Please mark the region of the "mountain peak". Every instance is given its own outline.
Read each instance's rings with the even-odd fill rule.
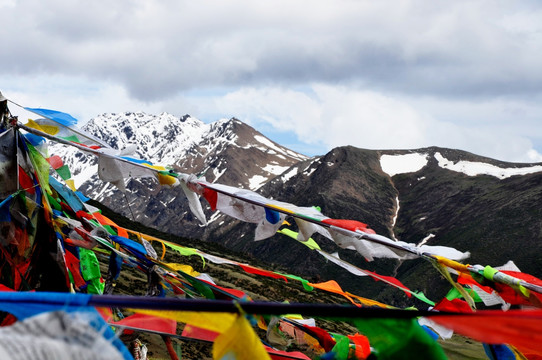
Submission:
[[[296,162],[306,157],[282,146],[272,141],[235,117],[220,120],[207,124],[187,114],[179,117],[164,112],[158,115],[149,114],[144,112],[126,112],[122,113],[104,113],[90,120],[83,128],[88,133],[104,141],[114,148],[121,149],[134,146],[137,151],[132,155],[158,164],[174,166],[178,171],[206,175],[212,182],[220,178],[226,181],[230,180],[230,185],[255,189]],[[80,174],[86,173],[76,165],[74,171],[79,185],[88,179]],[[102,186],[93,185],[96,190]]]

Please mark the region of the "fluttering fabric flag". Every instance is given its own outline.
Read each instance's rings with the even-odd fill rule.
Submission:
[[[12,129],[0,133],[0,185],[0,199],[3,199],[17,191],[17,177],[12,175],[17,173],[16,155],[17,151],[15,144],[15,131]]]
[[[361,231],[365,233],[372,234],[376,234],[373,229],[368,228],[368,225],[364,223],[358,221],[345,219],[334,219],[328,218],[321,221],[324,223],[330,225],[335,226],[352,231],[352,232]]]
[[[84,248],[80,248],[79,251],[80,255],[81,273],[86,282],[88,283],[87,288],[87,293],[92,294],[103,294],[104,284],[102,280],[100,268],[99,263],[96,256],[93,251]]]
[[[389,284],[401,289],[410,297],[412,293],[409,288],[404,285],[397,279],[389,276],[380,275],[370,271],[360,269],[342,260],[337,256],[332,255],[324,252],[323,251],[319,251],[320,254],[328,260],[343,268],[349,272],[357,276],[369,276],[378,281],[384,281]]]
[[[534,285],[542,286],[542,280],[539,279],[529,274],[522,273],[518,271],[497,270],[487,265],[484,269],[483,274],[485,278],[491,281],[495,281],[494,286],[501,297],[508,303],[513,304],[534,305],[538,307],[542,307],[542,294],[538,294],[530,291],[521,284],[522,280]]]
[[[326,352],[330,352],[333,348],[335,346],[336,342],[329,333],[325,330],[315,326],[303,325],[303,329],[308,330],[308,334],[318,340],[319,343]]]
[[[244,316],[239,315],[229,328],[216,338],[213,347],[213,360],[250,360],[259,359],[263,360],[270,359],[269,355],[263,346],[260,340],[256,335],[249,323]],[[243,341],[239,341],[239,339],[243,339]]]
[[[121,236],[111,235],[110,236],[111,240],[119,244],[130,251],[131,253],[139,259],[146,259],[147,252],[144,246],[143,245],[132,240]]]
[[[52,135],[57,135],[66,138],[73,137],[72,141],[83,144],[98,144],[105,147],[109,147],[109,145],[93,136],[81,130],[76,127],[78,120],[69,114],[55,110],[25,107],[24,109],[44,117],[47,119],[37,119],[33,122],[39,125],[41,129],[37,129]],[[48,130],[57,126],[60,125],[58,132],[52,133]]]
[[[127,231],[123,228],[119,226],[114,222],[105,216],[98,212],[92,214],[92,217],[96,219],[99,223],[103,225],[107,225],[115,228],[117,232],[116,234],[122,237],[127,238],[129,237]]]
[[[205,256],[199,252],[199,250],[192,248],[185,247],[177,244],[166,241],[153,237],[146,235],[142,235],[143,238],[148,240],[151,241],[158,241],[164,245],[174,250],[183,256],[190,256],[194,255],[198,256],[202,259],[203,263],[204,266],[205,264]],[[209,257],[212,258],[212,256]]]
[[[101,329],[94,328],[88,314],[74,313],[68,313],[61,311],[53,311],[29,317],[10,326],[0,328],[0,358],[15,360],[39,359],[46,360],[70,360],[76,358],[82,360],[102,359],[107,360],[116,360],[129,359],[125,356],[106,339],[100,333]],[[100,316],[95,313],[95,318]]]
[[[51,194],[51,190],[49,186],[49,170],[50,166],[41,153],[35,149],[35,147],[28,143],[27,144],[28,154],[33,166],[41,187],[49,194]]]
[[[284,229],[280,229],[276,232],[289,236],[291,238],[295,239],[309,248],[309,249],[313,250],[318,249],[316,250],[321,250],[320,246],[311,238],[305,241],[302,241],[298,240],[298,234],[298,233],[286,228],[282,228]]]
[[[179,177],[180,179],[179,184],[185,195],[189,203],[189,207],[192,212],[196,217],[203,225],[207,225],[206,218],[202,208],[201,203],[199,200],[198,194],[190,189],[187,184],[191,179],[196,180],[194,175],[189,176],[185,174],[181,174]]]
[[[56,191],[75,213],[79,211],[83,211],[85,208],[83,203],[77,195],[70,189],[62,184],[53,177],[49,175],[49,183],[52,188]]]
[[[98,174],[101,180],[106,182],[110,182],[122,191],[126,191],[125,184],[125,179],[134,178],[155,178],[157,173],[150,168],[132,163],[128,161],[123,161],[122,156],[132,154],[136,150],[132,147],[127,148],[122,150],[106,149],[101,149],[98,161]]]
[[[84,288],[87,285],[81,274],[80,269],[80,263],[79,259],[69,251],[66,251],[66,255],[65,257],[67,266],[70,272],[71,278],[75,286],[80,289]]]
[[[353,300],[353,298],[346,293],[335,280],[330,280],[325,282],[319,283],[309,283],[309,285],[315,288],[319,289],[338,294],[345,297],[347,299],[353,304],[357,306],[360,306],[357,302]]]
[[[255,240],[262,240],[274,235],[280,227],[286,216],[287,215],[267,210],[262,206],[257,204],[268,200],[260,195],[251,191],[218,184],[213,184],[214,189],[208,189],[202,193],[212,208],[241,221],[258,224],[255,233]],[[241,200],[239,197],[245,198],[256,202]]]
[[[52,155],[54,156],[50,156],[47,160],[51,166],[55,169],[57,169],[64,165],[63,159],[59,157],[61,156],[56,155]]]
[[[367,336],[372,347],[375,349],[377,358],[380,360],[394,359],[394,360],[418,358],[421,359],[432,359],[445,360],[446,357],[442,349],[434,339],[417,323],[415,319],[375,319],[367,318],[365,319],[354,319],[353,323],[363,335]]]
[[[235,322],[237,315],[230,313],[202,312],[204,311],[195,312],[185,311],[155,310],[139,309],[131,309],[135,312],[159,317],[169,319],[173,319],[177,321],[193,325],[205,329],[219,333],[226,332],[232,325]]]
[[[322,214],[317,208],[303,208],[290,204],[267,199],[260,195],[251,191],[218,184],[211,184],[203,180],[191,180],[188,184],[189,188],[205,197],[213,210],[218,210],[237,219],[251,223],[259,223],[258,227],[269,224],[269,222],[261,223],[262,219],[266,220],[265,209],[278,210],[281,214],[294,216],[297,225],[299,229],[298,240],[305,241],[317,232],[337,243],[340,247],[355,250],[364,256],[368,261],[372,261],[375,257],[396,259],[401,260],[418,258],[425,253],[433,255],[444,256],[454,260],[462,260],[471,255],[467,252],[462,252],[450,247],[422,245],[418,247],[414,244],[393,240],[376,234],[363,223],[351,220],[331,219]],[[264,238],[261,236],[257,236],[256,241]],[[274,229],[279,230],[280,225]]]
[[[90,149],[111,148],[108,144],[102,140],[91,135],[73,125],[68,127],[57,122],[56,121],[44,118],[34,120],[30,120],[25,126],[35,129],[47,134]]]
[[[35,121],[31,119],[29,119],[27,123],[25,125],[28,127],[41,131],[50,135],[54,135],[58,134],[60,129],[58,125],[52,125],[50,122],[48,123],[44,121],[40,122]],[[46,119],[41,119],[44,120]]]
[[[301,282],[302,284],[302,285],[306,291],[311,291],[315,288],[309,284],[309,281],[298,276],[288,274],[276,273],[290,279],[296,280]]]
[[[350,345],[350,342],[347,336],[342,335],[338,334],[334,334],[334,339],[336,342],[335,346],[332,348],[331,353],[333,353],[334,357],[334,359],[339,360],[347,360],[349,356],[350,348],[349,343]]]
[[[208,330],[195,326],[188,324],[187,323],[183,329],[182,336],[191,338],[196,339],[212,342],[220,335],[219,333]]]
[[[370,345],[369,341],[367,337],[358,333],[354,335],[349,335],[347,336],[354,345],[354,347],[353,351],[355,356],[359,359],[365,359],[369,356],[371,352]]]
[[[354,233],[346,229],[332,225],[329,230],[332,237],[336,244],[342,248],[355,250],[365,257],[366,261],[372,261],[376,258],[388,258],[400,260],[414,259],[419,257],[424,253],[435,255],[443,256],[453,260],[463,260],[471,255],[467,252],[462,252],[450,247],[438,246],[431,246],[423,245],[419,247],[414,244],[398,241],[394,241],[381,235],[362,232],[358,230]]]
[[[283,281],[288,282],[287,278],[284,276],[280,274],[270,271],[261,269],[245,264],[240,263],[238,264],[245,272],[253,274],[260,275],[272,278],[285,280]]]
[[[65,336],[84,336],[85,332],[78,331],[76,319],[81,313],[81,319],[85,319],[88,324],[118,350],[124,359],[133,359],[122,342],[116,337],[114,333],[94,307],[88,305],[91,296],[84,294],[53,293],[39,292],[0,292],[0,310],[8,312],[14,315],[19,321],[32,318],[37,315],[50,313],[60,309],[69,314],[73,314],[74,318],[68,320],[64,329],[71,329]],[[41,333],[46,326],[42,327],[36,327]],[[52,356],[51,359],[62,358]],[[25,359],[34,357],[25,357]],[[75,324],[75,328],[71,327]]]
[[[542,357],[542,350],[540,346],[542,343],[542,310],[510,310],[506,312],[489,310],[487,311],[479,311],[474,313],[461,315],[458,314],[434,316],[430,318],[437,323],[447,327],[460,334],[484,343],[491,344],[505,344],[512,345],[528,358]]]
[[[518,357],[519,354],[506,345],[501,344],[495,345],[487,344],[483,344],[484,350],[486,354],[490,360],[518,360],[518,359],[522,360],[526,359],[524,356]]]
[[[173,319],[166,319],[164,318],[137,313],[116,321],[111,321],[110,324],[115,325],[122,327],[130,327],[170,334],[175,335],[176,333],[177,322]]]
[[[506,304],[507,304],[497,292],[492,288],[488,286],[484,286],[475,281],[471,275],[463,273],[459,273],[457,281],[460,284],[469,286],[473,290],[486,306],[501,305],[507,307]]]
[[[465,289],[465,288],[456,282],[452,277],[449,270],[449,267],[445,266],[442,262],[435,259],[436,260],[431,260],[432,264],[455,289],[459,292],[471,309],[476,309],[475,301]]]
[[[297,227],[298,225],[299,232],[297,240],[303,242],[307,241],[313,234],[318,233],[323,236],[331,240],[332,240],[332,237],[328,230],[322,226],[312,222],[296,217],[295,220]],[[304,218],[311,219],[318,221],[329,219],[321,213],[320,210],[314,207],[296,207],[294,209],[296,213],[301,214]]]
[[[422,301],[427,303],[432,306],[436,303],[430,300],[422,293],[417,293],[412,291],[397,279],[393,277],[381,275],[373,272],[361,269],[339,258],[339,254],[329,254],[321,250],[311,237],[307,242],[313,241],[316,245],[307,245],[309,248],[314,249],[321,255],[328,260],[343,268],[356,276],[369,276],[378,281],[382,281],[387,283],[402,290],[410,297],[413,295]],[[277,232],[287,235],[292,238],[297,239],[297,233],[288,229],[282,229]]]
[[[47,118],[55,121],[60,124],[65,125],[63,126],[69,127],[77,124],[77,119],[66,113],[54,110],[45,109],[39,108],[35,108],[25,107],[25,109],[29,111]]]

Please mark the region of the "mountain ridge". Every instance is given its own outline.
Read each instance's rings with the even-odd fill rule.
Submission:
[[[206,125],[188,115],[178,118],[168,114],[125,113],[104,115],[92,120],[85,130],[117,147],[128,146],[129,140],[142,141],[135,154],[152,161],[169,165],[178,171],[205,176],[208,181],[254,190],[267,197],[303,206],[320,206],[323,213],[332,218],[358,220],[366,223],[380,235],[417,244],[453,246],[462,251],[471,251],[469,262],[499,266],[512,258],[523,271],[536,276],[542,275],[538,265],[542,260],[542,231],[539,220],[542,212],[537,205],[542,199],[542,163],[511,163],[480,156],[464,151],[433,146],[419,149],[387,150],[369,150],[348,146],[335,148],[326,154],[309,158],[276,144],[236,118],[225,119]],[[254,243],[254,227],[205,208],[209,226],[203,228],[189,211],[185,197],[175,188],[160,187],[150,179],[133,180],[128,183],[129,192],[122,194],[109,184],[103,184],[94,176],[82,184],[81,191],[116,211],[135,220],[173,234],[220,243],[234,250],[248,253],[262,260],[286,267],[296,274],[327,279],[340,279],[347,289],[362,289],[368,297],[379,295],[396,304],[405,301],[380,286],[338,270],[303,245],[278,234],[264,241]],[[339,248],[327,239],[315,235],[315,239],[327,252],[338,252],[341,257],[361,267],[388,275],[395,275],[409,287],[422,290],[430,295],[440,296],[449,286],[436,276],[424,283],[425,273],[433,270],[427,262],[415,260],[400,262],[384,259],[368,263],[357,253]],[[81,177],[92,162],[78,155],[74,173]],[[509,240],[521,238],[521,242]]]

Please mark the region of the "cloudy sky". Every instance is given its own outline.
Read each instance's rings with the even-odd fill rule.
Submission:
[[[179,116],[188,113],[206,122],[235,116],[276,141],[308,155],[323,154],[335,146],[348,145],[372,149],[418,148],[432,145],[460,149],[502,160],[526,162],[542,161],[542,4],[538,1],[428,1],[280,0],[268,1],[246,0],[195,1],[175,0],[92,0],[0,0],[0,91],[11,100],[28,107],[43,107],[67,112],[84,122],[104,112],[144,111],[148,113],[168,112]]]

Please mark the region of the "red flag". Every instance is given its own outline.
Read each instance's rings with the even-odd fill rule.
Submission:
[[[204,198],[207,200],[213,211],[216,210],[218,195],[218,193],[214,190],[208,188],[204,188],[203,193]]]
[[[310,358],[304,354],[300,352],[291,352],[276,350],[271,348],[267,346],[264,346],[266,350],[270,356],[272,360],[294,359],[305,360],[310,360]]]
[[[337,219],[325,219],[321,221],[324,223],[346,229],[352,231],[360,230],[361,231],[372,234],[375,234],[374,230],[370,229],[367,224],[357,221],[353,220]]]
[[[278,279],[282,279],[286,282],[288,282],[287,278],[283,276],[270,271],[265,270],[256,268],[252,266],[245,264],[239,264],[240,267],[246,272],[251,274],[260,275],[272,278]]]
[[[201,340],[212,342],[217,338],[219,334],[220,333],[209,330],[201,328],[188,324],[186,324],[183,330],[182,335],[182,336],[191,338]]]
[[[55,170],[59,168],[64,165],[62,158],[59,157],[61,156],[56,155],[54,155],[46,159],[49,163]]]
[[[132,315],[118,321],[111,322],[112,324],[131,327],[141,329],[176,335],[176,330],[177,324],[176,320],[170,319],[154,316],[143,314],[137,313]]]
[[[404,284],[394,277],[381,275],[367,270],[362,270],[370,276],[375,280],[377,281],[382,280],[386,280],[386,281],[395,285],[399,288],[404,289],[407,296],[407,297],[411,297],[410,289],[404,285]]]
[[[450,301],[446,298],[444,298],[434,306],[434,309],[440,311],[456,312],[465,313],[473,312],[473,311],[466,301],[457,298]]]
[[[431,319],[438,323],[451,329],[460,334],[484,343],[493,344],[507,344],[515,346],[517,349],[530,359],[529,355],[542,356],[542,310],[510,310],[506,312],[489,310],[487,311],[478,311],[470,314],[452,315],[442,315],[432,316]]]
[[[328,332],[320,328],[307,325],[303,325],[303,327],[309,330],[307,333],[312,336],[316,338],[320,344],[324,349],[327,352],[331,351],[334,346],[335,346],[336,342],[331,336]]]

